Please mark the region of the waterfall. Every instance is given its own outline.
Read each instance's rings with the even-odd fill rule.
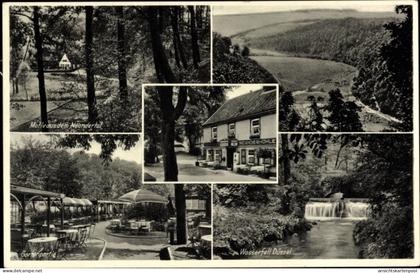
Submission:
[[[305,219],[310,220],[327,220],[338,219],[359,220],[363,220],[368,218],[369,212],[369,205],[367,202],[347,200],[336,200],[332,199],[327,201],[311,201],[305,205]]]
[[[346,208],[347,218],[353,219],[356,220],[363,220],[368,218],[369,210],[369,204],[364,202],[347,202],[346,204]]]

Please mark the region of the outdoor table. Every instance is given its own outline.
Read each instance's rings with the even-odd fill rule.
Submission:
[[[76,229],[65,229],[63,230],[57,230],[56,233],[62,233],[66,234],[66,237],[71,241],[76,241],[77,239],[78,230]]]
[[[199,232],[201,236],[208,235],[212,234],[211,233],[211,225],[209,224],[201,224],[197,227],[199,228]]]
[[[121,226],[121,220],[119,219],[114,219],[112,220],[111,221],[111,225],[114,226]]]
[[[44,255],[50,251],[54,250],[54,246],[58,239],[59,238],[51,236],[49,237],[43,237],[35,238],[28,240],[28,247],[31,253],[31,257],[33,258],[37,258],[37,254]]]
[[[205,235],[201,237],[201,242],[202,240],[203,245],[208,245],[210,248],[213,237],[212,239],[212,235]]]
[[[151,222],[149,221],[139,221],[138,224],[139,228],[143,231],[147,231],[150,232],[151,226]]]

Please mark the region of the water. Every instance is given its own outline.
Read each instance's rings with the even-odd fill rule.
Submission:
[[[311,201],[305,206],[305,219],[314,223],[311,230],[304,234],[292,236],[285,241],[279,244],[267,246],[260,249],[257,252],[251,253],[247,257],[251,259],[342,259],[358,259],[359,248],[354,244],[353,235],[353,230],[357,221],[367,219],[369,215],[369,203],[359,200],[346,199],[339,201],[328,199],[329,200]]]
[[[365,202],[359,201],[349,201],[344,199],[344,201],[325,201],[321,202],[315,201],[310,201],[305,207],[305,219],[313,221],[318,221],[339,219],[358,220],[364,220],[368,218],[369,212],[369,204]]]
[[[247,257],[253,259],[339,259],[358,259],[358,248],[354,243],[352,233],[356,222],[344,220],[333,220],[331,221],[322,221],[313,226],[311,230],[304,234],[297,236],[293,236],[285,242],[272,246],[268,246],[260,249],[261,252]]]

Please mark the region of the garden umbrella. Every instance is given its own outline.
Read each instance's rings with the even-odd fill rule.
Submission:
[[[125,201],[135,203],[145,202],[156,203],[162,203],[166,204],[168,202],[166,198],[160,195],[148,190],[144,189],[138,189],[125,194],[118,198],[121,201]]]
[[[73,199],[75,202],[76,203],[75,206],[85,206],[85,204],[82,200],[77,198],[73,198]]]
[[[74,199],[69,197],[66,197],[62,199],[62,202],[64,206],[76,206],[77,204],[77,203]]]
[[[84,203],[84,206],[92,206],[93,204],[91,201],[85,198],[80,200]]]

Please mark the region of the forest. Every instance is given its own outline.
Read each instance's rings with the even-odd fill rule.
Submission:
[[[311,198],[319,197],[326,198],[337,192],[341,193],[347,198],[366,198],[371,209],[369,217],[365,220],[355,222],[352,232],[353,244],[357,246],[357,258],[406,258],[413,257],[413,176],[413,136],[404,134],[369,135],[345,134],[338,135],[324,134],[281,134],[279,169],[281,176],[278,185],[219,185],[215,190],[214,224],[215,254],[225,258],[241,258],[241,250],[255,250],[264,246],[285,243],[290,239],[301,234],[320,231],[316,226],[321,225],[305,219],[305,206]]]
[[[138,136],[125,135],[126,137],[109,135],[66,135],[49,136],[49,141],[42,141],[32,137],[25,138],[22,143],[11,145],[11,183],[22,186],[63,193],[67,196],[74,197],[82,197],[93,199],[113,199],[141,186],[141,165],[133,161],[128,161],[118,158],[112,161],[111,156],[117,147],[128,150],[136,144],[139,140]],[[86,152],[94,142],[101,144],[101,154],[94,154]],[[68,148],[79,148],[77,152],[73,152]]]
[[[276,79],[266,70],[263,68],[256,62],[249,57],[250,51],[248,47],[241,48],[237,45],[232,43],[231,38],[222,36],[217,33],[213,33],[213,81],[216,83],[277,83]]]
[[[109,132],[126,131],[140,132],[141,83],[150,82],[208,82],[210,78],[209,56],[210,48],[209,6],[179,6],[167,7],[121,6],[110,7],[94,6],[61,6],[55,7],[36,6],[32,7],[11,7],[10,18],[11,124],[18,131],[69,131],[105,131]],[[65,127],[58,124],[73,122],[87,124],[83,128]],[[33,128],[33,120],[40,124],[37,128]]]
[[[412,13],[411,6],[396,6],[397,18],[379,19],[358,19],[354,18],[338,19],[327,19],[297,27],[291,30],[272,36],[262,37],[249,41],[249,46],[274,50],[295,56],[331,60],[348,64],[354,66],[358,69],[358,73],[353,80],[352,94],[365,104],[374,109],[399,119],[400,123],[394,126],[396,130],[411,131],[413,114],[412,101],[413,94],[412,83],[413,66],[412,61]]]

